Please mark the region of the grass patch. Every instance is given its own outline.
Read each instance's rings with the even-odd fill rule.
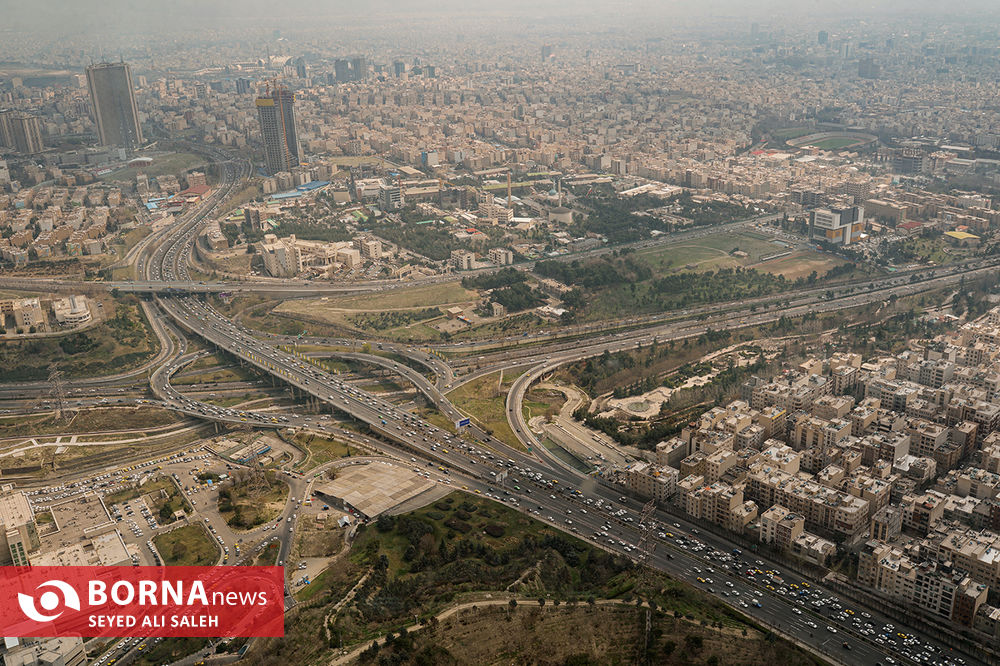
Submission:
[[[303,314],[319,320],[339,324],[344,323],[343,316],[365,312],[376,312],[381,313],[392,310],[405,311],[419,311],[426,308],[471,302],[478,298],[478,292],[463,288],[459,281],[431,285],[394,289],[384,293],[353,296],[336,299],[316,299],[287,301],[278,306],[274,311],[295,314]]]
[[[490,340],[546,330],[555,330],[558,325],[542,318],[533,312],[527,311],[515,315],[511,315],[498,319],[490,320],[475,327],[461,330],[451,335],[451,339],[472,340]]]
[[[129,251],[145,238],[152,233],[152,227],[145,225],[141,225],[130,230],[119,236],[114,246],[118,253],[120,259],[125,257]]]
[[[415,415],[420,418],[443,430],[454,433],[455,431],[455,425],[451,420],[435,408],[428,407],[416,410]]]
[[[202,398],[203,402],[226,408],[233,407],[254,400],[271,397],[261,393],[251,393],[238,396],[219,398]]]
[[[235,367],[217,367],[205,372],[190,374],[181,374],[171,379],[171,384],[178,385],[190,385],[197,384],[230,382],[247,381],[257,378],[256,373],[246,368]]]
[[[123,281],[134,280],[136,276],[135,266],[131,265],[123,267],[112,269],[112,280],[117,281]]]
[[[860,139],[847,137],[833,137],[814,142],[810,145],[822,150],[838,150],[859,143]]]
[[[298,591],[296,595],[299,601],[308,601],[321,592],[327,590],[328,580],[331,577],[329,569],[322,572],[311,580],[310,584],[304,586]]]
[[[673,244],[655,247],[637,252],[636,257],[649,267],[656,275],[670,270],[680,270],[687,266],[694,266],[691,270],[703,271],[741,266],[756,262],[762,257],[780,252],[784,249],[782,245],[776,244],[769,236],[752,233],[739,233],[735,234],[713,234],[687,244]],[[731,254],[736,249],[748,254],[748,257],[738,257]]]
[[[506,415],[505,399],[511,383],[517,378],[518,374],[505,374],[503,386],[498,386],[500,372],[487,375],[468,383],[448,393],[447,396],[454,406],[463,412],[471,415],[483,428],[488,433],[496,437],[513,448],[524,450],[524,447],[516,437],[507,420]]]
[[[218,558],[219,548],[202,525],[198,523],[193,523],[156,536],[153,540],[155,546],[163,559],[165,565],[172,566],[206,566],[214,564]]]
[[[545,416],[546,418],[557,415],[565,400],[565,396],[561,391],[533,386],[527,391],[523,404],[525,420],[527,421],[536,416]]]
[[[211,353],[197,359],[183,368],[184,371],[189,371],[213,369],[217,367],[227,365],[230,360],[224,360],[219,353]]]
[[[349,316],[348,318],[351,324],[361,329],[381,331],[405,327],[413,323],[436,318],[443,316],[443,312],[438,307],[431,307],[422,309],[367,312]]]
[[[349,445],[336,439],[309,432],[299,432],[293,438],[294,442],[306,451],[307,455],[296,467],[300,469],[312,468],[333,460],[351,456],[353,451]]]
[[[758,264],[754,267],[758,270],[770,273],[783,275],[786,279],[791,280],[808,277],[811,273],[815,272],[819,275],[823,275],[833,268],[848,263],[844,260],[831,255],[816,252],[798,251],[791,254]]]

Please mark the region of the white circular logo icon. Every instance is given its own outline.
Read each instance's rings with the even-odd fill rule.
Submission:
[[[51,612],[60,606],[60,602],[67,608],[79,611],[81,607],[79,597],[75,590],[66,582],[59,580],[48,580],[37,586],[36,591],[46,588],[54,588],[59,592],[47,589],[39,596],[38,603],[44,611]],[[51,614],[43,614],[36,609],[34,597],[18,592],[18,603],[24,615],[35,622],[50,622],[61,616],[63,611]]]

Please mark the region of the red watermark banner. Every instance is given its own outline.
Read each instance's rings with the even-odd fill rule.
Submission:
[[[0,635],[11,637],[255,637],[284,635],[284,571],[282,567],[77,567],[47,566],[17,567],[0,567]]]

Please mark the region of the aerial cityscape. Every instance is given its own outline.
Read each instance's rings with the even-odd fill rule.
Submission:
[[[0,630],[2,666],[154,665],[767,664],[1000,664],[1000,4],[771,0],[522,2],[179,1],[163,7],[122,1],[0,3]]]

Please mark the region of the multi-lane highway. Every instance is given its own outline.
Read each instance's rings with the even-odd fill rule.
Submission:
[[[616,538],[610,538],[604,517],[569,518],[574,510],[586,511],[587,501],[609,503],[624,513],[614,518],[636,519],[636,507],[620,502],[612,489],[593,482],[586,483],[573,471],[505,446],[494,439],[476,447],[397,408],[391,403],[348,384],[240,326],[234,324],[207,305],[192,297],[163,298],[163,308],[181,327],[280,379],[369,425],[374,432],[445,469],[489,483],[498,473],[518,474],[501,497],[563,529],[578,532],[606,548],[630,554],[639,535],[628,521],[619,524]],[[720,579],[733,584],[713,591],[720,595],[727,591],[738,591],[739,596],[721,596],[749,614],[802,640],[815,638],[815,628],[798,617],[802,610],[798,595],[793,598],[764,586],[757,586],[735,573],[719,573]],[[830,642],[834,632],[824,628],[826,638],[813,646],[831,658],[852,663],[878,663],[890,654],[874,635],[865,635],[872,627],[855,627],[852,621],[828,617],[829,626],[837,631],[837,642]],[[697,556],[665,550],[650,561],[655,566],[689,579],[702,565]],[[567,355],[542,363],[541,372],[571,358]],[[825,599],[832,599],[832,594],[813,581],[811,588]],[[743,608],[749,594],[758,601]],[[536,484],[536,491],[529,493],[528,478]],[[567,489],[588,488],[577,494]],[[779,568],[770,562],[765,570]],[[659,516],[661,526],[669,519]],[[842,603],[837,600],[828,602],[831,606]],[[900,632],[909,635],[914,631],[905,629]]]
[[[483,348],[528,341],[529,348],[484,353],[476,362],[482,368],[457,378],[453,368],[437,356],[396,343],[359,351],[360,341],[308,341],[347,348],[334,354],[391,370],[415,385],[451,420],[463,418],[441,392],[457,382],[504,367],[525,366],[530,370],[515,381],[507,399],[507,414],[515,433],[530,453],[514,449],[476,429],[472,438],[462,438],[415,417],[389,402],[315,366],[301,353],[284,349],[294,340],[255,332],[230,321],[192,293],[249,290],[286,295],[394,289],[399,284],[382,282],[336,286],[281,282],[203,284],[189,278],[190,255],[202,221],[219,212],[229,194],[249,172],[248,165],[218,153],[223,180],[216,192],[163,233],[151,238],[134,254],[140,280],[115,286],[157,294],[156,311],[148,313],[161,340],[184,337],[169,335],[160,317],[169,318],[178,329],[197,336],[326,405],[366,424],[381,439],[372,443],[400,456],[419,457],[433,472],[435,481],[486,494],[609,550],[637,558],[639,506],[603,484],[583,476],[546,455],[524,421],[521,405],[529,385],[561,364],[642,343],[700,335],[708,329],[756,324],[811,312],[854,307],[957,282],[961,274],[939,270],[936,275],[896,276],[838,288],[832,299],[820,288],[751,302],[722,304],[622,322],[626,330],[608,331],[583,326],[545,337],[492,341]],[[648,563],[701,587],[759,621],[812,647],[829,659],[843,663],[874,664],[909,659],[904,652],[950,654],[923,640],[917,652],[915,630],[900,626],[887,630],[890,621],[865,608],[836,609],[848,606],[816,581],[763,572],[779,570],[779,564],[738,555],[719,537],[698,535],[695,527],[661,513],[656,515],[655,549]],[[336,426],[319,417],[218,408],[182,395],[170,385],[170,377],[189,360],[181,343],[162,352],[149,383],[163,405],[198,418],[268,427],[295,425],[330,431]],[[432,370],[433,382],[407,365],[379,353],[408,358]],[[966,276],[996,269],[988,260],[962,267]],[[282,532],[282,552],[287,552],[289,532]],[[717,233],[717,228],[692,233]]]

